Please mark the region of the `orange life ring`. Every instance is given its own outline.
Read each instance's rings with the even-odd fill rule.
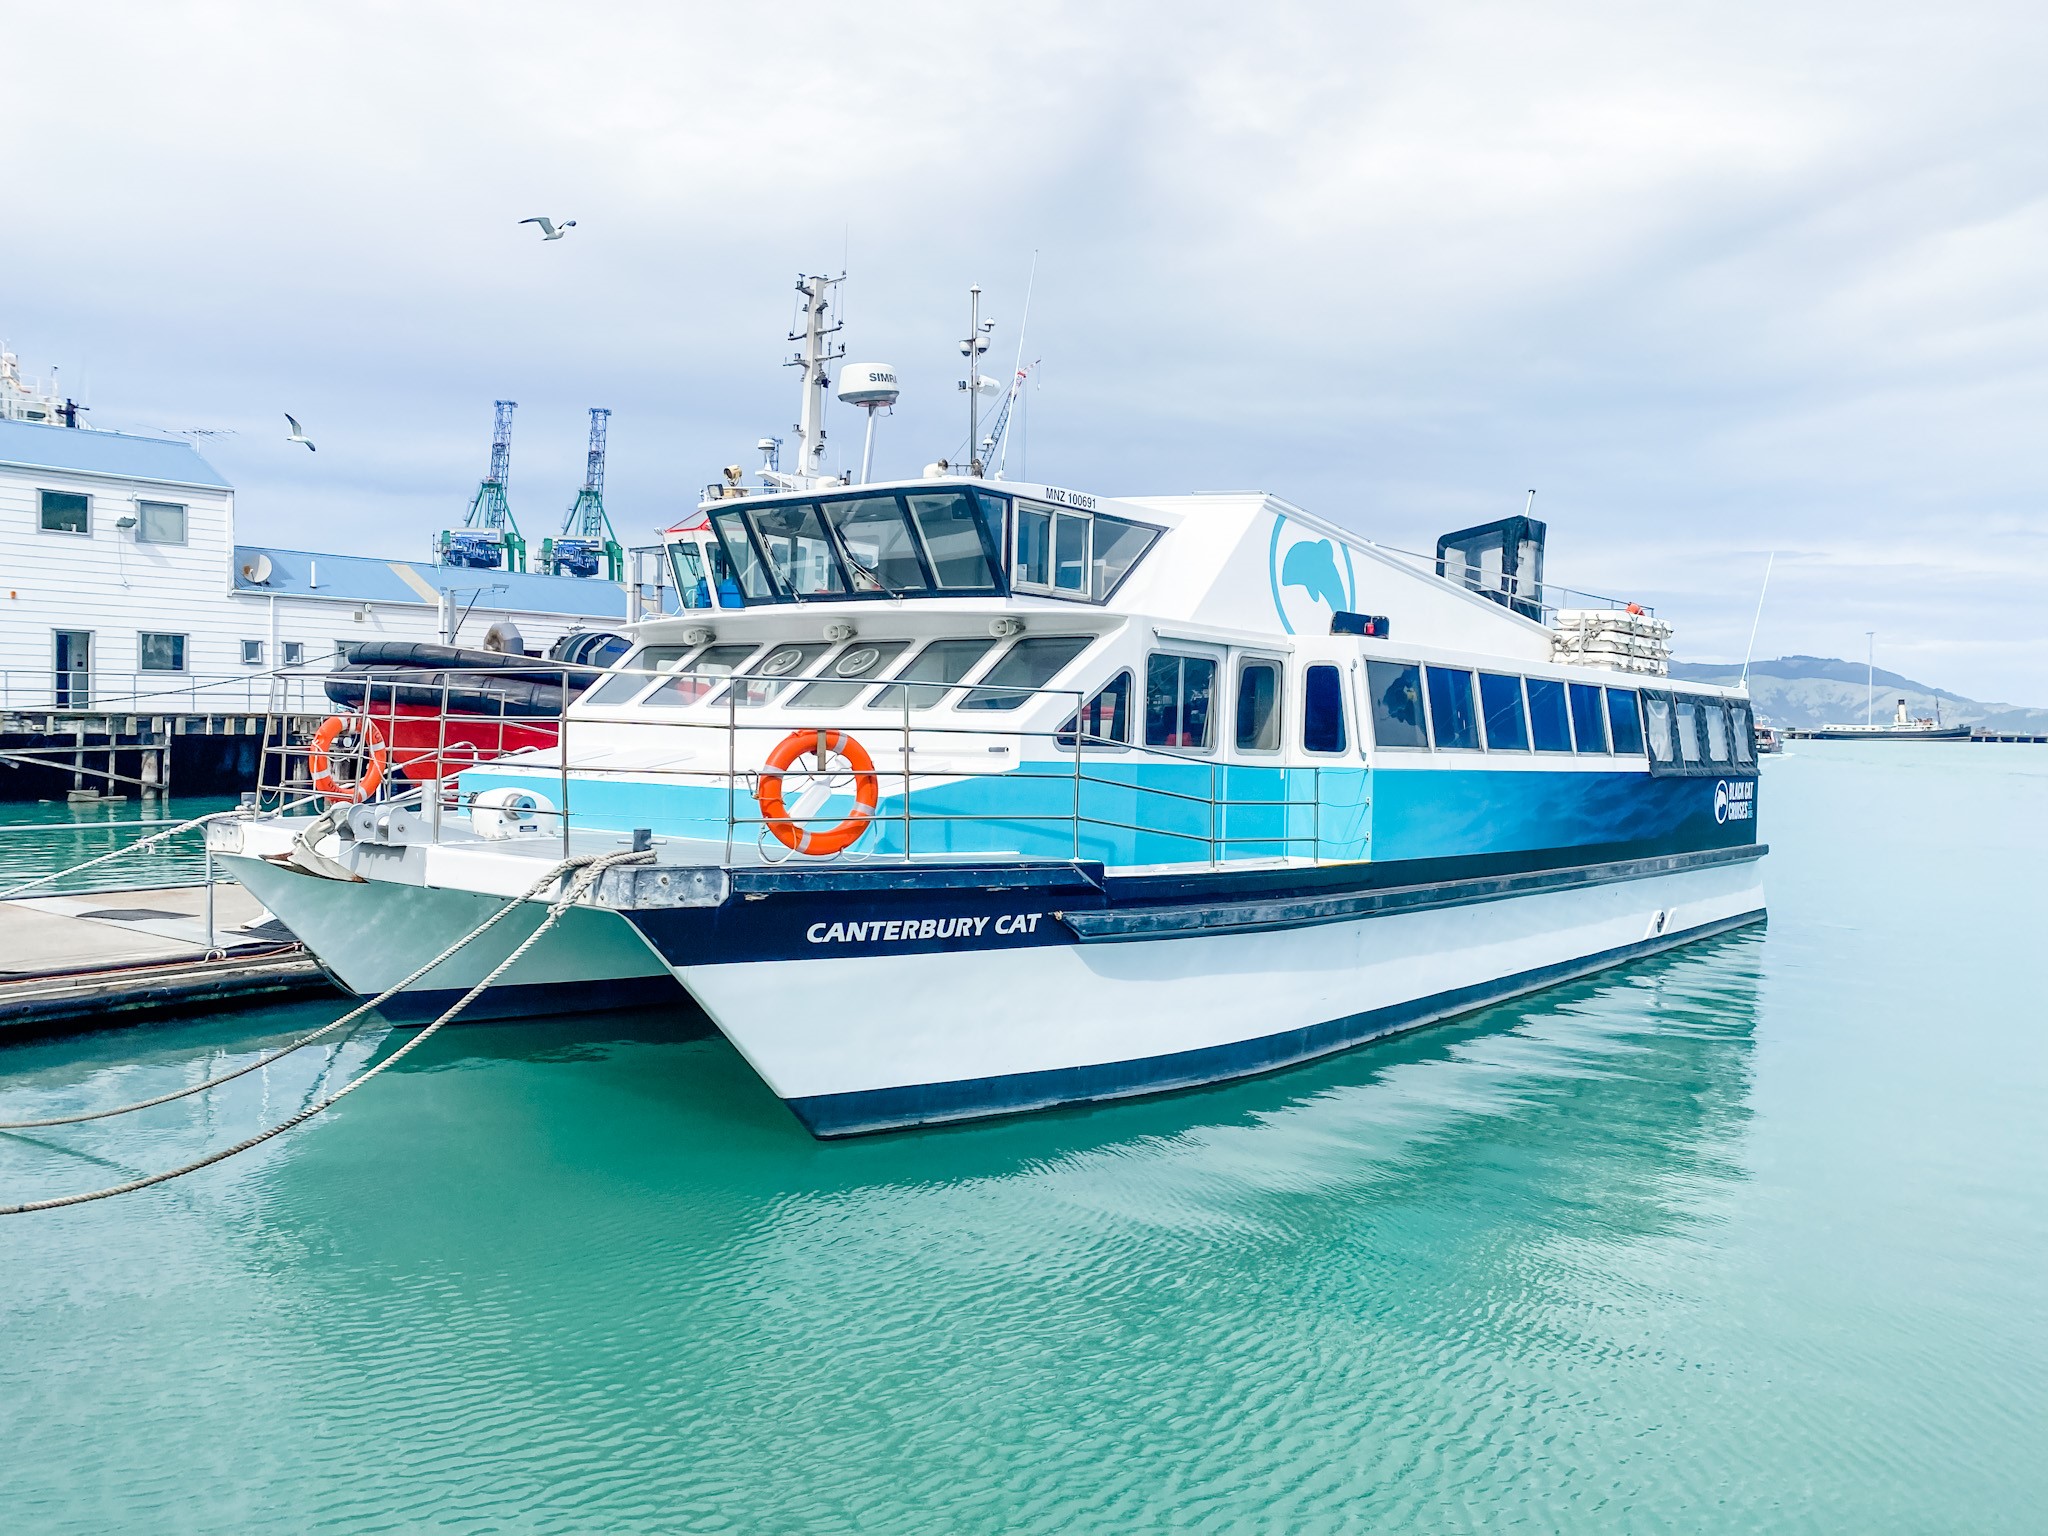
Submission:
[[[817,856],[834,854],[850,846],[865,832],[879,801],[879,782],[866,750],[846,732],[834,730],[804,730],[791,733],[768,754],[765,770],[758,779],[757,798],[766,825],[777,839],[798,853]],[[831,754],[840,754],[854,770],[856,804],[845,820],[828,830],[813,832],[800,827],[790,815],[783,799],[782,774],[807,752],[816,756],[821,771],[828,767]]]
[[[333,801],[361,802],[373,795],[380,785],[388,768],[389,758],[383,735],[372,718],[362,715],[329,717],[318,728],[308,749],[308,763],[313,787]],[[336,741],[348,730],[357,734],[368,745],[368,765],[362,777],[351,783],[344,783],[335,776],[330,754]]]

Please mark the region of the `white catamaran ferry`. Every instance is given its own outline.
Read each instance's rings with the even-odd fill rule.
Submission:
[[[829,281],[808,278],[797,469],[726,474],[669,544],[686,611],[637,625],[631,652],[565,710],[557,743],[459,769],[388,764],[374,688],[337,728],[368,760],[359,780],[322,760],[327,815],[259,813],[211,828],[213,848],[349,990],[370,996],[394,985],[568,858],[646,848],[644,861],[611,867],[479,1003],[497,1016],[694,1000],[813,1134],[836,1136],[1171,1089],[1275,1069],[1763,919],[1752,712],[1742,693],[1665,680],[1666,625],[1630,605],[1555,613],[1541,579],[1543,526],[1524,516],[1446,537],[1433,564],[1413,562],[1266,493],[1113,497],[999,477],[1000,437],[971,422],[972,462],[896,482],[817,474],[830,364]],[[392,1001],[401,1016],[429,1017],[484,977],[530,932],[569,875]],[[871,409],[890,394],[881,368],[842,370],[843,396]]]

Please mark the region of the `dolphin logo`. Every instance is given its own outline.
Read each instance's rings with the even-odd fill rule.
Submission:
[[[1281,580],[1283,586],[1300,586],[1311,597],[1322,601],[1334,612],[1345,608],[1347,596],[1331,544],[1326,540],[1304,541],[1287,550],[1282,565]]]

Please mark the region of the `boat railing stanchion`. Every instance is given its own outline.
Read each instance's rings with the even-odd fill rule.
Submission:
[[[561,844],[563,859],[570,857],[570,807],[569,750],[568,671],[565,665],[561,673],[561,691],[558,703],[558,728],[557,739],[559,774]],[[499,749],[503,748],[505,727],[501,718]]]
[[[726,837],[724,862],[727,869],[733,865],[737,799],[736,792],[737,777],[735,686],[729,682],[725,691],[728,717],[725,734],[728,748]]]
[[[1083,717],[1086,706],[1086,699],[1080,690],[1075,690],[1075,700],[1073,749],[1074,755],[1073,782],[1073,819],[1072,823],[1073,859],[1077,864],[1081,857],[1082,771],[1082,740],[1088,724]]]
[[[912,854],[912,752],[910,710],[910,684],[899,684],[899,701],[901,705],[902,731],[903,827],[904,844],[903,855],[907,864]]]
[[[442,825],[443,776],[446,772],[447,736],[447,723],[451,685],[451,678],[445,670],[442,675],[441,695],[437,725],[437,739],[433,773],[430,780],[432,803],[430,818],[430,840],[437,847],[441,839]]]

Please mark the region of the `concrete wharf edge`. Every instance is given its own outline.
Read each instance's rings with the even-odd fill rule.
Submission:
[[[101,968],[18,978],[0,983],[0,1040],[121,1027],[149,1018],[225,1006],[248,1006],[312,994],[337,995],[339,990],[301,946],[291,945],[224,958],[181,960],[155,964]]]

